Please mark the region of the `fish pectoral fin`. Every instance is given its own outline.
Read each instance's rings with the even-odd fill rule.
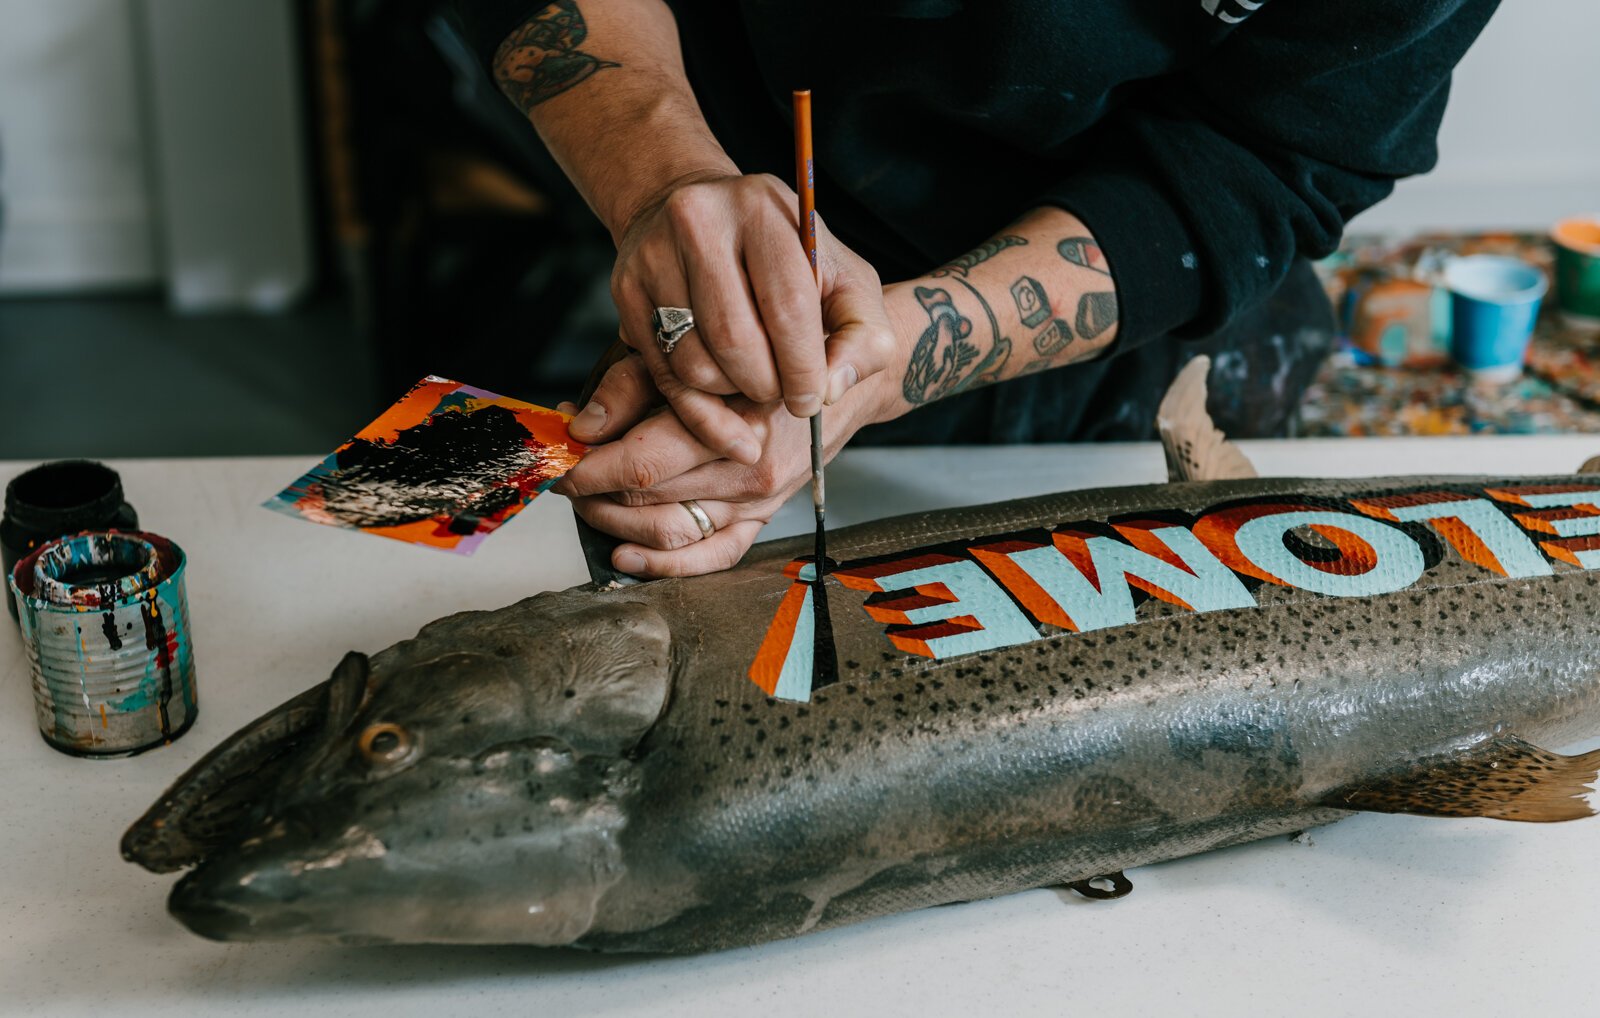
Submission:
[[[1323,805],[1341,809],[1434,816],[1478,817],[1527,822],[1555,822],[1595,816],[1594,790],[1600,768],[1600,750],[1573,756],[1560,755],[1512,736],[1500,736],[1463,751],[1427,761],[1410,773],[1357,783],[1336,790],[1321,800]]]
[[[1206,407],[1207,393],[1206,379],[1210,368],[1210,358],[1203,354],[1193,358],[1180,372],[1169,388],[1157,410],[1157,425],[1166,458],[1169,481],[1201,481],[1252,478],[1258,475],[1249,459],[1215,425]]]

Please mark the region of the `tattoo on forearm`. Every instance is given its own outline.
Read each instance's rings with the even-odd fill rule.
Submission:
[[[1067,322],[1056,318],[1047,327],[1034,336],[1033,345],[1039,355],[1047,358],[1052,357],[1066,348],[1073,341],[1073,334]]]
[[[956,287],[915,287],[914,294],[929,318],[912,352],[902,386],[906,402],[917,406],[979,385],[997,382],[1010,361],[1012,348],[986,298],[967,278],[972,269],[1008,248],[1028,244],[1026,238],[1003,234],[931,273],[934,277],[950,278],[971,294],[988,318],[990,343],[986,347],[971,319],[960,312],[951,293]],[[1023,357],[1012,373],[1020,377],[1080,360],[1100,347],[1090,342],[1107,334],[1118,322],[1118,307],[1114,290],[1092,290],[1078,295],[1075,325],[1058,316],[1044,285],[1031,275],[1019,275],[1008,287],[1022,328],[1032,331],[1032,354]],[[1066,238],[1057,243],[1057,252],[1068,262],[1109,278],[1110,269],[1101,248],[1087,235]]]
[[[600,59],[578,49],[587,36],[587,26],[575,0],[554,0],[507,37],[497,50],[494,61],[496,81],[503,92],[525,111],[573,87],[603,69],[622,66],[618,63]]]
[[[930,274],[936,277],[959,276],[964,278],[971,269],[1009,247],[1027,245],[1027,239],[1012,235],[1004,235],[985,242],[977,248],[955,259]]]
[[[1058,253],[1069,262],[1108,275],[1110,274],[1109,266],[1100,247],[1092,238],[1079,236],[1065,239],[1057,243]]]
[[[911,405],[920,405],[960,391],[978,382],[995,380],[1009,356],[1010,342],[1001,336],[987,303],[978,297],[990,319],[992,342],[986,355],[974,338],[973,322],[958,310],[948,289],[915,287],[914,295],[929,317],[929,324],[919,337],[910,358],[902,387],[904,397]]]
[[[1096,339],[1117,322],[1118,308],[1115,293],[1111,291],[1092,291],[1081,295],[1077,308],[1076,325],[1078,335],[1087,340]],[[1111,274],[1102,249],[1089,237],[1079,236],[1064,239],[1057,244],[1058,253],[1068,262],[1105,275]]]
[[[1051,306],[1044,288],[1037,280],[1023,275],[1011,284],[1011,293],[1019,313],[1023,327],[1032,328],[1049,318],[1051,313]]]
[[[1078,333],[1086,339],[1095,339],[1116,323],[1118,314],[1117,301],[1114,293],[1109,291],[1094,291],[1082,295],[1078,305],[1076,321]]]
[[[963,278],[960,283],[969,291],[982,307],[989,322],[993,341],[988,353],[966,378],[957,381],[953,391],[958,392],[980,384],[992,384],[998,381],[1002,370],[1009,358],[1011,348],[1009,339],[1001,335],[999,324],[990,306],[981,293]]]

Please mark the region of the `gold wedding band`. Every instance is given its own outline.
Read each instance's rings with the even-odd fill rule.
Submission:
[[[701,533],[701,539],[710,538],[715,532],[715,528],[708,516],[695,500],[686,500],[679,503],[689,514],[694,520]]]

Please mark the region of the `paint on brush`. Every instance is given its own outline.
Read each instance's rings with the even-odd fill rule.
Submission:
[[[589,448],[568,436],[569,415],[431,375],[351,439],[263,505],[268,508],[320,524],[351,529],[462,554],[471,554],[483,540],[571,469]]]
[[[75,755],[99,757],[127,756],[169,743],[189,728],[198,711],[184,576],[186,559],[180,547],[163,537],[145,532],[88,532],[47,543],[19,561],[9,576],[31,672],[40,734],[55,748]]]

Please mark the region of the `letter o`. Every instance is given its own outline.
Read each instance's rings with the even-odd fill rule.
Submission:
[[[1279,578],[1285,584],[1330,596],[1355,597],[1389,593],[1409,587],[1420,578],[1426,565],[1418,544],[1400,529],[1369,517],[1332,511],[1296,511],[1259,516],[1244,523],[1235,534],[1238,550],[1257,567]],[[1363,573],[1348,575],[1324,571],[1301,560],[1285,546],[1284,537],[1291,530],[1315,524],[1340,529],[1365,542],[1373,552],[1375,564]]]

